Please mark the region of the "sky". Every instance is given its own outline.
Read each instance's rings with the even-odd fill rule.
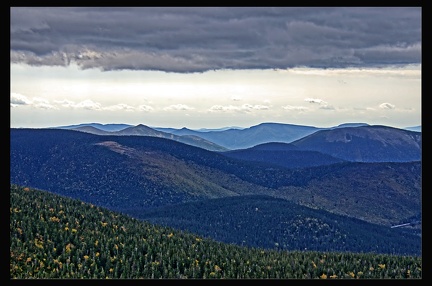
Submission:
[[[265,122],[272,122],[319,127],[330,127],[346,123],[363,123],[401,128],[421,125],[421,50],[422,44],[421,7],[225,7],[55,7],[10,7],[10,127],[41,128],[88,123],[146,125],[152,127],[192,128],[250,127]]]

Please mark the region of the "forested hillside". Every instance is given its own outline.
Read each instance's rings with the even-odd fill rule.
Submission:
[[[77,200],[30,188],[11,185],[10,190],[10,278],[125,278],[129,279],[142,278],[165,278],[169,279],[186,278],[236,278],[315,279],[346,279],[350,278],[371,279],[375,278],[416,279],[422,278],[422,258],[417,256],[402,256],[366,253],[354,253],[299,251],[291,252],[242,247],[218,242],[189,233],[151,224]]]
[[[136,217],[144,219],[153,223],[173,227],[213,238],[219,241],[240,245],[272,249],[291,250],[342,251],[357,252],[370,252],[405,255],[421,255],[421,238],[412,227],[396,228],[368,223],[358,219],[333,214],[323,210],[313,209],[295,204],[288,201],[267,196],[238,196],[182,204],[145,211],[131,213]]]
[[[266,195],[286,199],[303,205],[357,218],[370,222],[390,226],[421,212],[421,162],[385,162],[375,163],[347,162],[315,167],[290,169],[263,162],[252,162],[227,157],[220,154],[171,140],[161,138],[142,136],[101,136],[68,130],[40,129],[11,129],[10,168],[10,179],[12,183],[34,187],[54,192],[118,211],[136,211],[205,199],[249,195]]]
[[[232,158],[248,161],[267,163],[272,165],[285,167],[291,169],[327,165],[344,162],[344,160],[325,154],[315,151],[294,150],[282,149],[271,149],[272,142],[265,144],[259,145],[252,148],[222,152],[219,154]],[[264,145],[269,145],[267,149]],[[284,142],[279,144],[285,144]]]
[[[312,134],[306,136],[291,143],[293,145],[301,149],[321,152],[347,161],[364,162],[402,162],[417,161],[421,160],[422,154],[422,133],[387,126],[375,125],[369,126],[345,127],[326,130],[320,130]]]

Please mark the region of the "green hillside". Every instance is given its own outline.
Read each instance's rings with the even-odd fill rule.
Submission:
[[[236,246],[199,237],[193,234],[151,224],[89,204],[43,191],[11,185],[10,190],[10,278],[131,278],[238,278],[315,279],[356,278],[393,278],[400,279],[409,278],[418,279],[422,277],[422,257],[404,256],[346,253],[286,251],[282,252]]]

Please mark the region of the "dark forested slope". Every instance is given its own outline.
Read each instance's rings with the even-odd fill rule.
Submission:
[[[403,218],[417,215],[421,209],[421,162],[393,163],[386,162],[372,163],[347,162],[315,167],[290,169],[262,162],[253,162],[230,158],[217,153],[167,139],[144,136],[101,136],[68,130],[38,129],[11,129],[10,170],[10,181],[14,183],[43,189],[76,198],[115,210],[134,211],[184,202],[213,198],[244,195],[268,195],[286,199],[306,205],[362,219],[371,222],[387,225],[398,222]]]
[[[317,151],[300,150],[298,147],[291,144],[283,143],[265,143],[250,148],[219,152],[223,155],[232,158],[248,161],[261,162],[275,165],[293,169],[296,168],[301,168],[334,164],[346,161]]]
[[[264,196],[237,196],[180,204],[173,207],[164,207],[134,214],[135,216],[149,221],[153,223],[185,230],[223,242],[255,247],[290,250],[343,251],[356,252],[370,252],[405,255],[421,255],[421,237],[415,234],[411,228],[394,228],[372,224],[356,219],[298,205],[285,200]]]
[[[11,185],[10,192],[10,278],[27,279],[31,278],[46,279],[82,278],[91,279],[118,278],[124,279],[195,278],[222,278],[245,279],[249,278],[298,279],[392,278],[399,279],[422,279],[422,258],[418,256],[408,256],[367,253],[362,254],[354,253],[299,251],[288,252],[241,247],[230,244],[217,242],[189,233],[155,225],[76,200],[29,188]]]

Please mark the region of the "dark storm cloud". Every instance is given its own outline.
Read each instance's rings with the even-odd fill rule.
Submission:
[[[103,70],[128,69],[157,70],[179,72],[199,72],[215,69],[287,68],[297,66],[322,67],[327,68],[421,63],[421,8],[309,8],[268,7],[252,8],[156,8],[150,7],[128,8],[48,8],[44,7],[30,8],[11,8],[11,62],[35,65],[67,65],[74,62],[83,68],[99,68]]]

